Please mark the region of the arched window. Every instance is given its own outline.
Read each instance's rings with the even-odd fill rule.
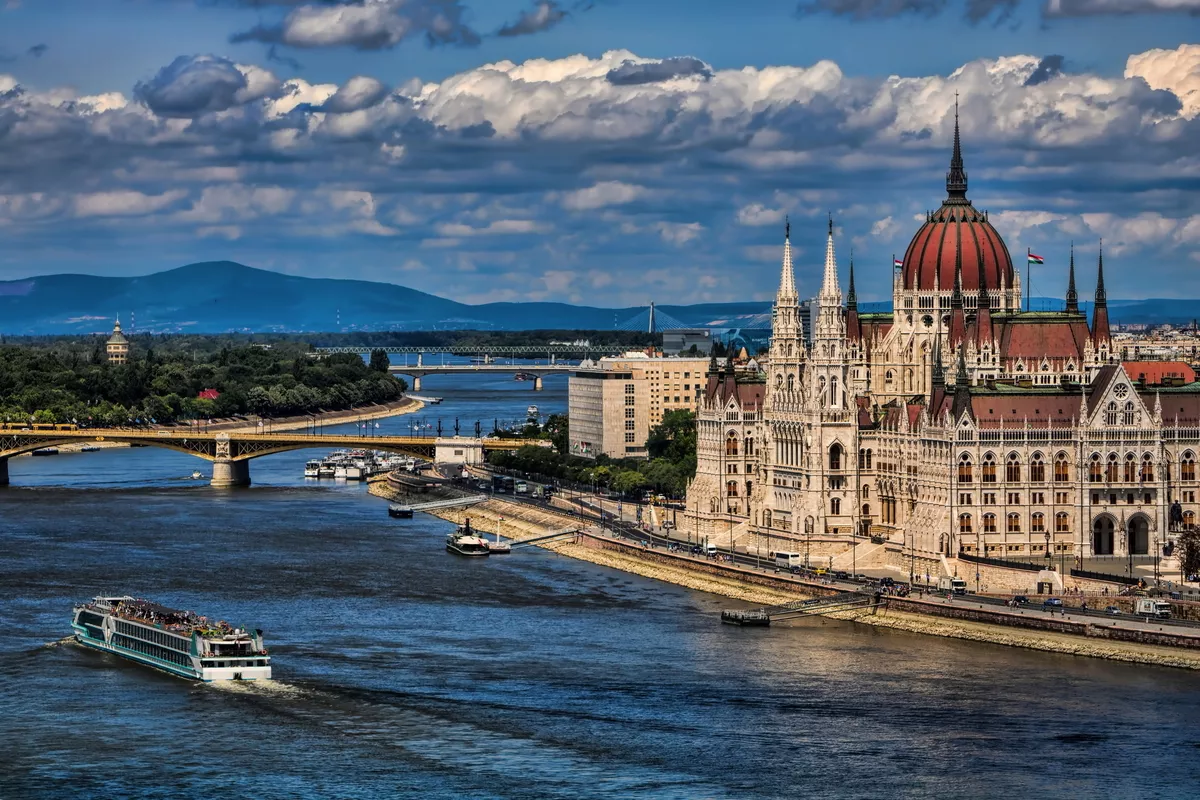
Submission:
[[[840,498],[832,498],[830,502],[830,513],[835,516],[840,515]]]
[[[843,450],[842,446],[838,443],[834,443],[829,450],[829,466],[830,470],[841,470]]]
[[[983,483],[996,483],[996,466],[993,454],[989,452],[984,455],[981,470]]]
[[[1054,468],[1054,478],[1055,482],[1070,482],[1069,464],[1065,453],[1061,453],[1056,456]]]
[[[1193,529],[1195,526],[1195,513],[1192,511],[1185,511],[1183,515],[1183,520],[1185,528],[1189,530]]]
[[[959,533],[968,534],[973,532],[972,527],[972,516],[968,513],[964,513],[959,516]]]
[[[866,451],[866,468],[871,470],[872,466],[872,449],[868,448]]]
[[[988,513],[983,515],[983,533],[996,533],[996,514]]]
[[[1109,483],[1113,483],[1118,481],[1118,456],[1114,453],[1109,455],[1105,470],[1105,481]]]
[[[1122,419],[1122,424],[1126,426],[1130,426],[1134,425],[1135,421],[1134,405],[1131,401],[1125,402]]]
[[[862,488],[861,495],[864,500],[869,498],[870,494],[870,487],[865,484]]]
[[[787,379],[787,391],[794,391],[795,387],[795,376],[792,374],[788,374]]]
[[[1113,426],[1117,425],[1117,407],[1115,402],[1109,402],[1106,408],[1105,419],[1106,425]]]
[[[1021,518],[1019,513],[1014,512],[1007,514],[1007,520],[1006,531],[1009,533],[1019,533],[1021,530]]]
[[[755,455],[754,445],[754,441],[753,437],[747,437],[744,441],[744,451],[745,455],[750,456]]]
[[[830,395],[829,402],[832,407],[838,407],[839,405],[838,380],[836,376],[830,377]]]
[[[885,374],[885,386],[890,388],[894,381],[894,375],[892,371],[888,370]]]
[[[1093,483],[1098,483],[1102,481],[1102,475],[1103,471],[1100,454],[1092,454],[1089,464],[1089,481]]]
[[[1142,456],[1142,463],[1140,471],[1140,480],[1146,482],[1154,481],[1154,467],[1151,454],[1147,453]]]
[[[1191,451],[1184,453],[1181,462],[1180,476],[1181,480],[1190,481],[1195,481],[1195,458]]]
[[[737,481],[731,481],[726,482],[727,497],[733,498],[738,496],[738,485]]]
[[[783,384],[783,377],[782,373],[776,375],[776,389],[782,388]]]
[[[1070,515],[1066,512],[1057,512],[1055,519],[1055,533],[1066,533],[1070,532]]]
[[[964,484],[972,483],[972,464],[969,455],[965,453],[960,456],[958,468],[958,482]]]
[[[1031,532],[1036,533],[1044,533],[1046,529],[1045,526],[1045,514],[1040,512],[1031,513]]]
[[[1124,482],[1131,483],[1136,481],[1137,466],[1134,454],[1130,453],[1126,457],[1124,465],[1123,476]]]
[[[725,444],[725,452],[726,456],[738,456],[738,440],[736,432],[731,431],[727,434],[727,438]]]
[[[1011,453],[1008,457],[1006,463],[1006,482],[1020,482],[1021,478],[1021,467],[1019,458],[1016,453]]]
[[[1045,465],[1041,453],[1035,453],[1031,460],[1030,467],[1029,478],[1030,482],[1041,483],[1045,481]]]
[[[870,517],[870,504],[862,504],[862,517]]]

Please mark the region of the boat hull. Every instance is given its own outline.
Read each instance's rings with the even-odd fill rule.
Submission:
[[[124,659],[177,677],[204,682],[269,680],[271,676],[271,666],[205,667],[198,669],[172,663],[116,645],[89,637],[81,626],[74,626],[76,642],[90,649],[106,652]]]
[[[448,542],[446,546],[447,551],[453,554],[465,557],[486,557],[490,555],[490,551],[486,550],[479,551],[473,550],[465,550],[456,545]]]

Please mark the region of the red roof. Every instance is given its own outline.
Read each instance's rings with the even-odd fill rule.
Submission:
[[[198,393],[197,397],[200,399],[215,400],[220,396],[220,392],[215,389],[204,389]]]
[[[934,290],[936,284],[940,290],[948,292],[953,289],[957,247],[962,247],[962,291],[972,293],[980,289],[980,273],[984,271],[989,291],[998,291],[1002,284],[1010,288],[1014,281],[1012,259],[1003,240],[984,214],[965,202],[948,202],[943,204],[917,232],[906,251],[903,261],[903,285],[904,289]]]
[[[998,334],[1000,352],[1004,358],[1011,360],[1022,359],[1028,371],[1035,371],[1038,363],[1044,358],[1052,360],[1071,359],[1077,368],[1083,357],[1085,343],[1090,336],[1086,320],[1081,317],[1063,315],[1060,319],[1039,318],[1029,321],[1021,321],[1020,317],[1000,324],[994,323],[994,327],[1000,327]]]
[[[1131,381],[1144,381],[1146,386],[1162,385],[1167,378],[1181,379],[1181,383],[1191,383],[1196,381],[1196,371],[1185,362],[1177,361],[1131,361],[1121,363]]]

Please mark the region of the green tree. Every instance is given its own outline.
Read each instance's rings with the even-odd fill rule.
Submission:
[[[683,469],[687,477],[695,473],[697,425],[694,413],[687,410],[673,410],[665,413],[662,422],[651,430],[646,442],[648,453],[651,459],[664,458]]]
[[[629,495],[645,487],[648,483],[645,477],[639,472],[631,470],[620,471],[613,479],[612,484],[613,489],[625,495]]]
[[[390,360],[386,351],[382,349],[373,349],[370,354],[369,369],[385,374],[388,372],[390,365]]]
[[[1182,532],[1177,541],[1177,547],[1181,565],[1181,570],[1185,576],[1190,576],[1200,572],[1200,530],[1193,529]]]

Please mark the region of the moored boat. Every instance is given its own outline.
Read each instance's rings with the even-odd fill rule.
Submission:
[[[56,447],[45,447],[47,448],[42,448],[32,451],[32,456],[39,457],[50,456],[59,454],[60,450]]]
[[[75,606],[72,621],[76,641],[87,647],[104,651],[177,676],[208,682],[235,680],[265,680],[271,677],[270,659],[264,644],[262,630],[249,631],[187,611],[176,610],[150,601],[129,596],[98,597],[90,602]]]
[[[304,470],[304,477],[309,478],[316,478],[320,477],[321,462],[316,460],[311,460],[306,463]]]
[[[414,515],[412,508],[405,506],[390,505],[388,511],[389,516],[393,518],[404,519],[411,519]]]
[[[452,533],[447,536],[446,549],[450,552],[458,555],[470,557],[485,557],[489,555],[490,551],[488,543],[471,529],[469,518],[461,525]]]

